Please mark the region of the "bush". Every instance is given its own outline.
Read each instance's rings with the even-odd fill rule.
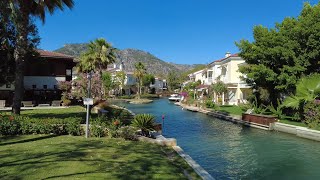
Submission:
[[[320,125],[320,102],[319,104],[318,100],[313,101],[315,102],[310,102],[305,105],[304,108],[304,120],[306,124],[307,124],[309,128],[315,128]]]
[[[109,137],[112,138],[116,138],[120,137],[119,133],[118,129],[119,131],[119,129],[122,125],[122,124],[119,119],[113,119],[111,123],[107,126],[108,134]]]
[[[153,94],[143,94],[142,93],[141,98],[145,98],[150,99],[159,98],[159,95]]]
[[[29,134],[50,134],[63,135],[65,134],[80,135],[80,125],[81,119],[77,118],[55,119],[57,118],[35,119],[37,118],[32,119],[24,116],[1,116],[0,119],[0,135],[6,135]]]
[[[132,99],[136,97],[134,96],[125,95],[123,96],[119,96],[116,98],[123,99]]]
[[[67,121],[66,130],[69,135],[78,136],[84,133],[82,131],[83,129],[81,127],[81,119],[72,119],[68,118],[69,120]]]
[[[214,108],[215,106],[214,102],[211,100],[207,100],[205,103],[206,108]]]
[[[110,106],[106,106],[108,107],[103,108],[108,111],[107,115],[108,119],[114,119],[114,118],[118,119],[125,125],[129,125],[131,122],[133,118],[132,114],[127,110],[126,109],[122,109]]]
[[[96,137],[103,137],[107,134],[106,129],[106,122],[104,118],[98,117],[100,118],[96,118],[91,120],[90,131],[90,135]]]
[[[154,130],[155,117],[153,115],[149,114],[139,114],[135,116],[133,122],[132,121],[132,126],[133,126],[140,129],[143,136],[149,136],[149,131]]]
[[[125,126],[121,127],[118,131],[119,137],[124,138],[126,140],[137,140],[136,128],[135,128],[131,126]]]
[[[69,106],[71,104],[71,100],[64,98],[66,99],[62,99],[62,105],[65,106]]]
[[[11,116],[0,115],[0,135],[15,135],[20,133],[20,124],[18,120],[13,116],[9,115]]]

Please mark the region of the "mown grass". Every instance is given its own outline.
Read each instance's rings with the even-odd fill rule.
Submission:
[[[221,106],[217,106],[215,109],[218,111],[224,112],[232,115],[243,115],[241,114],[245,112],[238,106],[232,105],[223,105]]]
[[[148,143],[127,141],[120,139],[92,138],[86,139],[84,137],[43,135],[29,135],[27,136],[0,137],[0,179],[187,179],[184,173],[185,169],[194,179],[199,179],[196,173],[188,166],[186,162],[171,149]]]
[[[62,118],[62,119],[70,117],[78,117],[85,118],[86,116],[86,110],[84,107],[78,106],[70,106],[72,107],[64,108],[46,109],[41,109],[25,110],[21,111],[21,115],[25,115],[31,118]]]

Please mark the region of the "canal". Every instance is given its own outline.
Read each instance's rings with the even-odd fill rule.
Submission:
[[[161,115],[165,113],[164,136],[176,138],[178,145],[196,161],[216,179],[320,179],[320,142],[317,142],[296,137],[288,134],[277,132],[271,132],[253,128],[246,127],[218,119],[199,113],[191,112],[184,110],[180,107],[173,104],[166,99],[159,99],[150,104],[141,105],[121,104],[136,113],[150,113],[156,116],[158,122],[161,122]]]

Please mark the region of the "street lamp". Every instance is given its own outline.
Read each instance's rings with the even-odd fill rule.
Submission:
[[[89,103],[91,95],[91,83],[92,75],[92,71],[91,71],[87,74],[88,82],[88,94],[86,100],[87,102],[85,103],[87,106],[86,123],[86,130],[85,137],[88,138],[89,134],[89,118],[90,104],[92,103]]]

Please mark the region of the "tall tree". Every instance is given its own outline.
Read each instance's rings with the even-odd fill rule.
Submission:
[[[98,71],[99,74],[102,75],[102,71],[106,69],[108,65],[113,63],[116,61],[115,48],[112,47],[112,45],[102,38],[95,39],[97,40],[92,41],[88,44],[87,51],[80,55],[79,71],[83,72]]]
[[[126,75],[124,71],[119,71],[118,73],[117,71],[115,78],[119,87],[120,91],[120,95],[123,95],[122,91],[125,85]]]
[[[10,18],[11,9],[10,8],[8,4],[9,0],[5,0],[0,2],[0,87],[4,84],[11,83],[14,81],[14,76],[15,62],[13,58],[13,55],[16,38],[16,31],[13,22]]]
[[[141,95],[142,80],[146,73],[146,69],[143,63],[139,62],[135,64],[135,68],[134,75],[135,76],[137,80],[138,90],[137,95],[138,93],[138,99],[140,99]]]
[[[173,72],[169,72],[167,76],[167,81],[169,89],[170,90],[172,91],[178,88],[180,88],[180,83],[179,78],[177,73]]]
[[[102,71],[106,69],[108,65],[115,62],[116,60],[115,52],[115,48],[113,48],[111,44],[109,44],[106,40],[102,38],[99,38],[90,42],[88,45],[88,50],[82,54],[80,58],[80,62],[78,66],[79,71],[84,72],[90,72],[97,71],[100,77],[101,79],[102,77]],[[104,88],[102,88],[100,95],[101,93],[100,97],[101,99],[104,93]]]
[[[146,90],[149,90],[150,86],[150,85],[155,83],[155,77],[151,74],[146,74],[142,79],[142,85],[144,86],[145,90],[144,92],[146,92]]]
[[[226,84],[225,83],[221,81],[217,81],[216,83],[212,84],[212,86],[211,86],[213,91],[216,93],[217,93],[217,94],[220,98],[222,94],[226,92],[227,92],[228,89]]]
[[[266,89],[270,95],[270,100],[273,105],[277,107],[277,99],[281,98],[282,95],[287,95],[295,92],[295,85],[300,77],[314,73],[320,72],[320,62],[319,64],[320,54],[320,4],[313,6],[306,2],[302,11],[297,18],[285,18],[282,23],[277,23],[275,27],[270,29],[260,26],[256,26],[253,31],[254,37],[254,41],[250,42],[246,40],[242,40],[236,44],[241,51],[240,56],[246,60],[247,65],[239,67],[240,72],[246,75],[245,78],[246,82],[251,85],[256,89],[261,88]]]
[[[29,37],[30,33],[30,19],[33,17],[40,18],[44,24],[47,10],[52,15],[57,8],[63,10],[65,6],[72,8],[74,4],[73,0],[9,0],[8,5],[9,3],[12,11],[12,18],[14,22],[16,30],[16,43],[14,51],[14,57],[16,65],[15,74],[15,92],[13,101],[13,105],[12,109],[14,114],[20,114],[21,105],[21,101],[23,97],[24,85],[24,71],[25,63],[27,59],[28,52],[30,45],[30,41]]]
[[[115,87],[115,83],[114,79],[111,74],[112,73],[107,72],[103,72],[102,74],[102,78],[101,78],[103,85],[103,86],[106,91],[106,93],[110,94],[109,93],[109,91],[113,89]]]

